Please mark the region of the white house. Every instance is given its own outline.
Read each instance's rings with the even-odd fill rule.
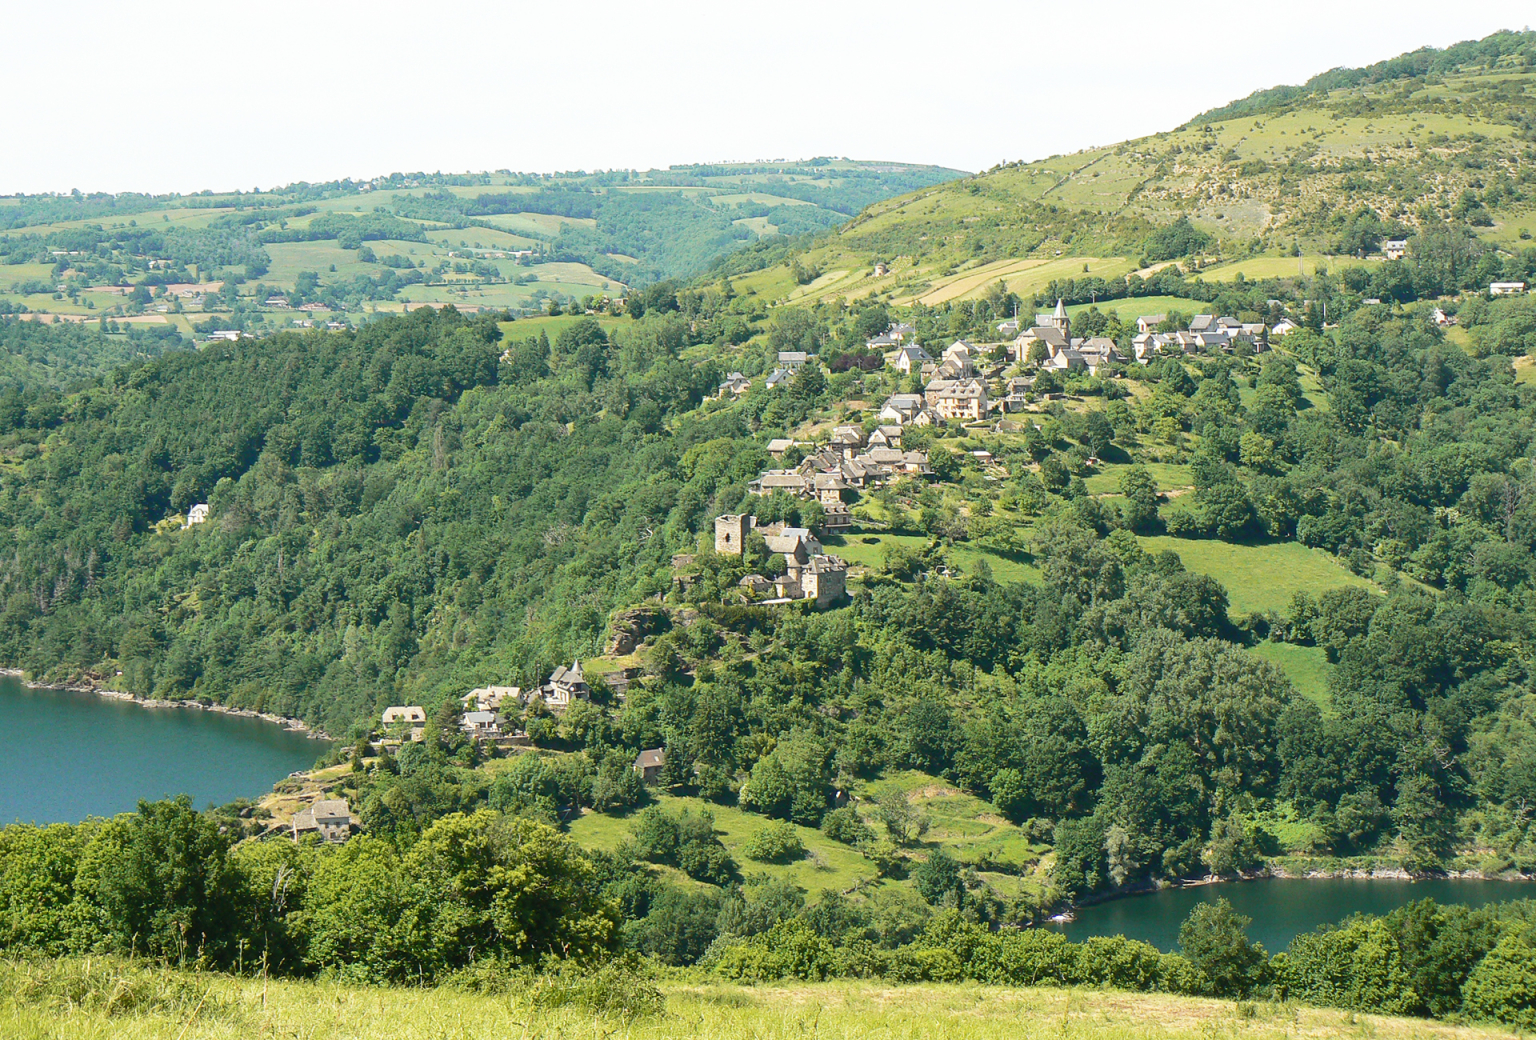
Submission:
[[[210,506],[206,503],[201,503],[192,506],[188,512],[184,528],[203,523],[208,519],[210,511]]]
[[[932,361],[932,357],[918,345],[906,345],[897,350],[892,359],[893,367],[905,374],[910,374],[915,367],[920,371],[923,363]]]
[[[1526,292],[1526,282],[1509,282],[1491,282],[1488,292],[1490,296],[1509,295],[1518,295]]]

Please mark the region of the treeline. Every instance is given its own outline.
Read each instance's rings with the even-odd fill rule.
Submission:
[[[1361,68],[1340,68],[1316,75],[1300,86],[1283,86],[1257,91],[1246,98],[1196,116],[1186,126],[1200,125],[1254,114],[1283,112],[1299,103],[1342,89],[1402,80],[1421,80],[1431,76],[1443,75],[1469,67],[1492,68],[1502,61],[1514,59],[1516,67],[1536,64],[1536,33],[1526,30],[1521,32],[1501,31],[1479,40],[1462,42],[1444,49],[1428,47]]]
[[[997,930],[981,923],[943,867],[925,867],[917,885],[937,911],[888,898],[859,904],[833,891],[808,904],[793,886],[757,880],[717,897],[704,890],[656,884],[652,873],[622,868],[612,856],[588,855],[546,823],[490,811],[445,816],[403,847],[362,835],[341,846],[275,840],[237,844],[220,816],[198,814],[185,801],[141,803],[137,813],[73,824],[0,828],[0,952],[10,955],[128,954],[225,971],[306,977],[322,973],[360,982],[406,984],[469,982],[522,966],[595,965],[628,948],[669,964],[694,964],[731,981],[871,977],[898,983],[970,980],[995,986],[1080,985],[1244,999],[1285,999],[1372,1013],[1492,1021],[1527,1030],[1536,1024],[1530,997],[1536,985],[1536,905],[1526,900],[1471,909],[1422,899],[1380,917],[1360,915],[1300,936],[1273,958],[1246,937],[1247,921],[1222,900],[1198,906],[1181,927],[1177,954],[1117,935],[1073,943],[1047,928]],[[651,850],[667,833],[650,824],[638,833]]]
[[[323,971],[358,981],[399,984],[433,982],[476,964],[536,965],[548,957],[588,962],[604,958],[619,946],[618,907],[596,893],[594,865],[573,842],[543,823],[486,812],[442,818],[406,849],[363,835],[338,848],[279,840],[236,845],[232,829],[217,817],[196,813],[185,800],[141,804],[137,813],[72,825],[14,825],[0,829],[0,950],[10,955],[133,954],[177,964],[195,964],[219,970],[309,976]]]
[[[866,938],[856,914],[839,920],[836,896],[749,938],[733,937],[712,947],[704,961],[722,976],[749,981],[791,978],[868,977],[900,982],[968,980],[996,985],[1078,985],[1232,998],[1291,1000],[1370,1013],[1497,1022],[1523,1030],[1536,1024],[1531,998],[1536,982],[1536,905],[1527,900],[1473,909],[1421,900],[1382,916],[1359,915],[1296,937],[1288,949],[1271,957],[1244,934],[1249,920],[1234,913],[1225,900],[1199,905],[1179,929],[1179,953],[1166,953],[1123,936],[1096,937],[1074,944],[1048,928],[996,932],[979,926],[954,910],[936,916],[916,940],[893,948]]]

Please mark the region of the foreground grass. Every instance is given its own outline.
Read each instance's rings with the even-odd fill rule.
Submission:
[[[186,975],[168,981],[189,991],[174,999],[147,999],[115,1011],[0,991],[0,1036],[25,1040],[48,1038],[75,1040],[230,1040],[253,1037],[424,1040],[496,1038],[709,1038],[956,1038],[963,1040],[1057,1040],[1066,1037],[1122,1038],[1129,1040],[1276,1040],[1346,1038],[1389,1040],[1504,1038],[1506,1031],[1303,1008],[1285,1004],[1246,1004],[1163,995],[1077,989],[1013,989],[970,984],[894,986],[873,982],[791,983],[761,987],[665,983],[666,1009],[660,1014],[626,1021],[571,1006],[540,1008],[513,996],[479,996],[442,989],[392,989]]]

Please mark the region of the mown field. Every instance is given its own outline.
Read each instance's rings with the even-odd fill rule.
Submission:
[[[0,1035],[17,1040],[230,1040],[260,1037],[329,1040],[486,1040],[513,1037],[548,1040],[798,1040],[878,1037],[884,1040],[1063,1040],[1074,1037],[1131,1040],[1495,1040],[1514,1035],[1506,1030],[1270,1004],[1071,988],[1003,988],[971,984],[895,986],[877,982],[789,983],[747,987],[683,977],[660,982],[665,1009],[632,1017],[592,1010],[592,1000],[554,985],[483,996],[449,989],[369,988],[334,981],[296,982],[137,969],[101,960],[0,966]]]

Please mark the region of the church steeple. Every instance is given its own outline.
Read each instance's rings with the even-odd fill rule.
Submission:
[[[1062,299],[1059,297],[1051,320],[1051,325],[1061,330],[1064,336],[1070,338],[1070,322]]]

